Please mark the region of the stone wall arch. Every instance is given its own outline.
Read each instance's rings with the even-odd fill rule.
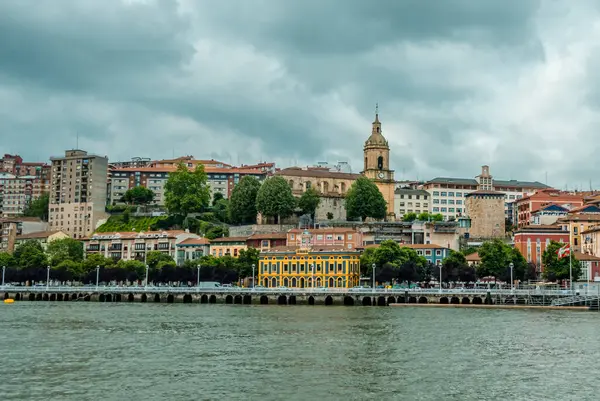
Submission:
[[[421,296],[418,301],[418,303],[423,304],[429,303],[428,302],[428,300],[425,296]]]

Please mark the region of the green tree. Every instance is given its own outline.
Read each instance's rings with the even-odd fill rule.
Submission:
[[[17,263],[18,267],[22,268],[43,267],[47,266],[47,257],[39,241],[33,240],[27,240],[16,247],[13,255]]]
[[[230,206],[230,202],[226,199],[220,199],[215,203],[213,205],[213,212],[215,217],[221,222],[225,222],[225,223],[229,221],[230,212],[229,210]]]
[[[327,219],[329,220],[333,220],[334,216],[332,212],[327,212]]]
[[[61,239],[55,240],[48,244],[47,253],[51,266],[57,266],[65,260],[69,260],[79,262],[83,260],[83,244],[82,242],[72,238],[65,238]]]
[[[93,271],[97,267],[104,268],[108,268],[114,266],[114,261],[112,258],[108,258],[103,255],[99,254],[89,254],[83,262],[83,268],[85,272]]]
[[[424,213],[421,213],[417,216],[417,220],[422,221],[443,221],[444,219],[443,215],[439,213],[435,214],[431,214],[427,212],[422,212]]]
[[[169,177],[164,187],[165,195],[165,205],[170,213],[186,217],[189,213],[196,212],[201,212],[209,205],[210,199],[210,191],[207,182],[208,178],[203,165],[198,165],[193,172],[189,171],[185,164],[180,163],[176,171],[169,174]]]
[[[38,198],[33,200],[28,204],[22,214],[27,217],[37,217],[44,221],[48,221],[49,201],[49,193],[44,193]]]
[[[484,277],[489,276],[506,281],[510,279],[510,263],[513,263],[513,279],[523,279],[527,268],[527,262],[518,250],[505,243],[499,239],[495,240],[486,242],[479,248],[478,253],[481,258],[481,262],[477,267],[477,273],[478,277]]]
[[[303,214],[308,214],[313,218],[320,203],[321,199],[318,192],[313,188],[309,188],[304,192],[298,200],[298,206],[302,211]]]
[[[82,278],[85,273],[83,265],[81,261],[76,261],[68,259],[65,259],[58,264],[54,266],[54,270],[62,272],[61,276],[66,279],[78,279]]]
[[[393,265],[397,268],[401,268],[405,264],[411,262],[410,268],[415,270],[418,274],[418,271],[426,266],[427,260],[422,256],[418,255],[415,250],[407,247],[400,247],[394,240],[385,240],[376,248],[367,248],[361,258],[361,269],[363,264],[367,274],[371,274],[372,270],[372,264],[376,264],[376,268],[380,268],[387,264]],[[406,268],[402,271],[406,272]]]
[[[0,267],[15,267],[17,264],[17,262],[13,256],[13,255],[7,252],[0,252]]]
[[[558,257],[558,251],[564,244],[552,241],[546,248],[542,256],[542,261],[544,266],[543,277],[550,281],[570,280],[570,268],[572,268],[572,273],[573,281],[577,281],[581,274],[581,264],[574,255],[571,255],[571,261],[568,256],[560,259]]]
[[[452,281],[456,281],[471,282],[476,280],[475,269],[469,266],[464,255],[459,252],[451,251],[449,256],[444,259],[442,263],[443,269],[446,273],[447,277]]]
[[[249,248],[244,250],[241,250],[236,262],[238,274],[242,278],[248,277],[252,275],[252,265],[254,264],[256,269],[258,269],[259,263],[258,264],[260,251],[255,248]],[[255,270],[255,274],[258,272]]]
[[[145,278],[145,274],[146,266],[142,261],[134,260],[129,260],[127,261],[123,260],[119,260],[116,266],[118,268],[128,272],[136,279],[141,280]],[[105,267],[111,267],[110,266]]]
[[[266,217],[271,217],[276,219],[278,223],[283,219],[292,215],[296,204],[296,201],[288,184],[282,177],[274,176],[264,181],[257,194],[256,203],[257,211]]]
[[[133,205],[146,205],[150,203],[154,200],[155,195],[153,191],[143,186],[137,186],[128,190],[127,190],[123,196],[123,200],[127,203]]]
[[[359,217],[364,222],[367,217],[378,219],[385,219],[387,208],[385,200],[383,196],[374,182],[365,177],[360,177],[353,183],[346,196],[345,202],[346,206],[347,218],[351,220]]]
[[[257,210],[256,207],[258,190],[261,186],[260,182],[253,176],[244,176],[240,181],[233,189],[230,200],[230,221],[235,224],[251,224],[256,223]]]
[[[221,200],[225,199],[223,193],[217,191],[213,193],[212,203],[213,207],[215,205]]]
[[[417,219],[417,214],[413,212],[405,214],[402,218],[402,221],[407,222],[411,222]]]
[[[146,263],[150,269],[154,270],[159,268],[159,264],[162,262],[173,262],[173,258],[169,255],[165,253],[158,251],[149,251],[146,256]]]

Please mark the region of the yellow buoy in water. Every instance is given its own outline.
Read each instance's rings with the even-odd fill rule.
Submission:
[[[6,304],[10,304],[14,303],[14,299],[5,299],[4,302]]]

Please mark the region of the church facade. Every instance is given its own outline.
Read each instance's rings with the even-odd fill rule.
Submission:
[[[394,206],[395,186],[394,171],[389,168],[390,147],[387,141],[383,135],[377,111],[376,112],[375,119],[372,125],[372,130],[371,134],[364,145],[364,168],[361,174],[374,181],[382,194],[387,204],[387,220],[395,220]]]

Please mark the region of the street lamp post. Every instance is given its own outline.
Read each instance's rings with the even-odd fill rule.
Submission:
[[[150,266],[146,265],[146,274],[145,283],[145,287],[146,289],[148,285],[149,275],[149,267]]]
[[[376,281],[375,276],[376,278],[376,264],[374,263],[372,264],[373,276],[373,287],[372,291],[374,292],[376,291],[375,287]]]
[[[514,265],[512,262],[509,265],[510,270],[511,286],[511,292],[514,292],[514,281],[513,277]]]
[[[6,266],[3,266],[2,269],[2,286],[6,285],[5,284],[5,274]]]
[[[254,290],[255,286],[255,264],[252,264],[252,287]]]
[[[50,266],[47,266],[47,273],[46,288],[48,291],[49,287],[50,273]]]
[[[96,268],[96,291],[100,290],[99,289],[99,272],[100,268],[98,265]]]
[[[442,293],[442,272],[443,266],[441,263],[439,266],[440,275],[439,273],[439,292]]]
[[[197,289],[199,289],[200,281],[200,265],[197,265]]]
[[[312,277],[311,278],[312,288],[314,291],[315,286],[314,273],[315,267],[314,263],[312,264],[311,265],[311,273]]]

